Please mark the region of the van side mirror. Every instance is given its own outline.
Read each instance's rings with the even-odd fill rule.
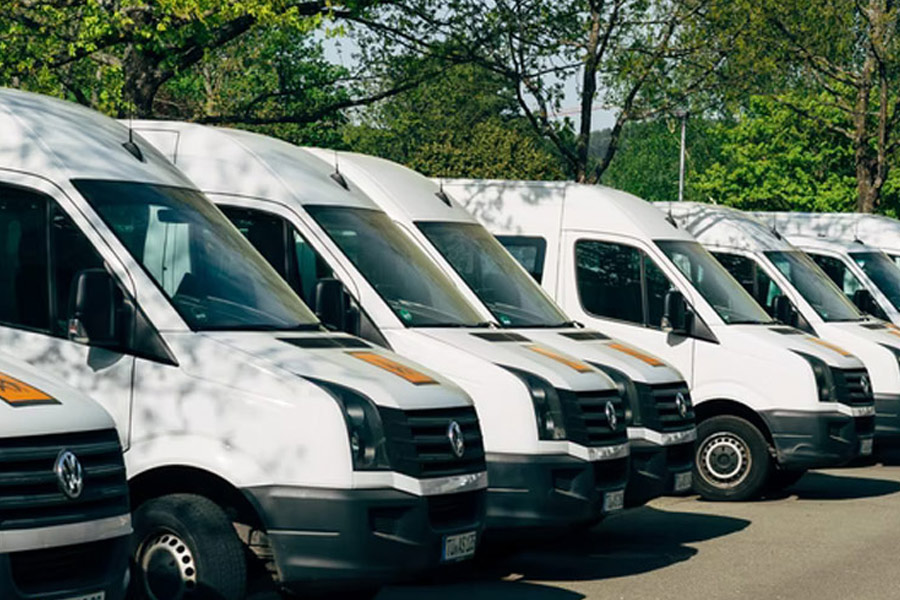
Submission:
[[[874,298],[869,290],[864,288],[862,288],[855,291],[852,297],[853,302],[863,313],[875,315],[877,308],[877,306]]]
[[[317,318],[329,329],[339,331],[345,331],[347,326],[346,293],[343,285],[339,280],[332,278],[323,278],[317,282],[315,290],[315,304],[314,308]]]
[[[73,282],[69,303],[68,338],[75,342],[100,346],[113,346],[119,343],[119,331],[117,315],[118,288],[111,275],[103,269],[86,269],[77,273]]]
[[[798,323],[798,313],[787,296],[780,294],[773,298],[772,302],[773,314],[773,318],[780,322],[791,326],[796,327]]]
[[[687,335],[689,326],[689,310],[686,302],[681,292],[677,290],[671,290],[666,293],[664,300],[664,309],[662,323],[662,328],[672,333],[682,335]]]

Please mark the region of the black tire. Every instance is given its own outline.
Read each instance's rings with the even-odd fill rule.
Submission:
[[[785,470],[777,467],[772,468],[767,486],[769,490],[774,492],[781,491],[794,485],[806,474],[807,470]]]
[[[145,502],[133,514],[134,597],[140,600],[243,600],[246,594],[247,582],[247,565],[243,545],[237,536],[231,521],[220,507],[205,497],[189,494],[172,494]]]
[[[698,442],[696,446],[693,480],[694,490],[704,499],[714,501],[741,501],[757,498],[764,490],[772,468],[768,443],[760,430],[747,420],[736,416],[722,415],[703,420],[698,426]]]

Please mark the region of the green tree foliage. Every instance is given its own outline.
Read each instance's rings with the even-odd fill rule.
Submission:
[[[358,151],[377,155],[402,163],[431,176],[519,179],[557,179],[563,177],[562,164],[519,113],[515,97],[506,80],[475,65],[461,65],[444,70],[443,74],[407,92],[398,95],[364,112],[360,117],[361,124],[347,128],[345,135],[345,144]]]

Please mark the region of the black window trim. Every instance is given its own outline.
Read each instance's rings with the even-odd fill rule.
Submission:
[[[528,269],[525,270],[540,284],[542,281],[546,264],[546,256],[548,244],[547,239],[542,236],[496,234],[494,236],[497,240],[507,251],[511,253],[505,241],[515,242],[520,240],[526,244],[517,244],[521,246],[527,245],[536,248],[535,266],[539,269],[533,273]]]

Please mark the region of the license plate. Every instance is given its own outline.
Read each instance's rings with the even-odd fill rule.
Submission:
[[[455,561],[470,558],[476,553],[477,532],[474,531],[455,535],[445,536],[443,540],[443,546],[442,561]]]
[[[60,600],[105,600],[105,592],[100,591],[96,593],[66,598]]]
[[[604,493],[603,502],[603,513],[608,513],[618,511],[624,509],[624,490],[616,491]]]
[[[873,451],[873,439],[861,439],[860,442],[860,454],[866,456],[871,455]]]
[[[674,492],[682,492],[690,490],[692,486],[692,472],[688,471],[689,472],[676,473],[674,479]]]

